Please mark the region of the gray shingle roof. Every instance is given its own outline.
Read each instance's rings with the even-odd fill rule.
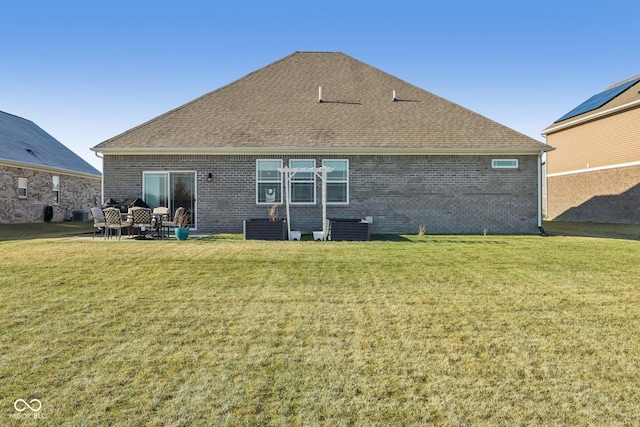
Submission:
[[[98,151],[154,150],[237,149],[302,149],[319,150],[342,149],[377,149],[390,151],[408,149],[439,150],[544,150],[550,147],[533,139],[341,53],[297,52],[98,145],[92,149]],[[318,89],[322,86],[324,102],[318,103]],[[392,94],[395,89],[398,101],[392,102]]]
[[[100,172],[38,126],[33,122],[17,116],[0,111],[0,161],[4,160],[13,163],[37,166],[37,167],[100,176]]]

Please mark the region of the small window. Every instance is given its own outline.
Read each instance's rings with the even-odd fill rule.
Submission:
[[[282,160],[257,160],[256,164],[257,202],[259,204],[278,204],[282,203],[282,174],[278,169],[282,167]]]
[[[497,169],[517,169],[518,167],[518,160],[516,159],[493,159],[492,162],[492,168]]]
[[[315,204],[316,202],[315,195],[316,182],[315,180],[315,172],[297,172],[290,177],[290,188],[291,204]],[[315,160],[290,160],[290,168],[315,168]]]
[[[27,192],[27,178],[18,178],[18,197],[21,198],[27,198],[28,193]]]
[[[60,204],[60,177],[58,176],[53,176],[52,179],[52,202],[57,205]]]
[[[327,173],[326,192],[326,202],[329,204],[349,204],[349,164],[348,160],[323,160],[323,166],[331,167],[334,171]]]

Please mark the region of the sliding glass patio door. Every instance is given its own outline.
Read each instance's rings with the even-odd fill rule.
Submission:
[[[191,226],[194,227],[196,223],[196,176],[195,172],[143,172],[143,199],[152,209],[156,207],[168,207],[172,214],[179,207],[183,207],[189,210],[191,214]]]

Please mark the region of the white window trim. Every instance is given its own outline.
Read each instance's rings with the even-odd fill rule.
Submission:
[[[492,168],[495,169],[518,169],[519,165],[519,163],[518,159],[492,159]],[[512,165],[498,165],[499,162],[508,162],[513,162],[516,164]]]
[[[144,170],[142,173],[142,193],[140,197],[143,201],[146,191],[144,174],[165,174],[168,178],[171,173],[182,174],[194,174],[194,201],[193,210],[191,218],[193,225],[189,230],[198,230],[198,225],[199,217],[197,209],[198,209],[198,175],[197,171],[193,170]],[[170,194],[171,190],[168,186],[166,196],[168,201],[170,198]],[[175,212],[170,212],[172,218]]]
[[[261,181],[259,175],[259,166],[258,166],[261,161],[266,161],[279,162],[279,168],[282,168],[283,164],[282,159],[256,159],[255,174],[256,179],[255,190],[255,201],[257,205],[265,206],[274,205],[283,205],[283,177],[281,172],[280,175],[279,183],[280,187],[280,201],[270,202],[259,202],[259,187],[261,183],[268,183],[266,182],[275,183],[279,181]]]
[[[21,199],[27,199],[28,197],[28,179],[26,178],[18,178],[18,187],[17,185],[18,193],[18,198]],[[24,195],[20,195],[22,189],[24,189]]]
[[[344,206],[349,205],[350,201],[350,164],[349,159],[322,159],[322,166],[326,166],[326,162],[337,161],[341,161],[346,162],[346,179],[338,181],[336,180],[331,180],[327,176],[327,183],[346,183],[346,202],[331,202],[327,201],[326,204],[333,206]]]
[[[312,180],[303,180],[297,181],[295,178],[296,175],[293,175],[289,180],[289,195],[291,196],[293,193],[292,188],[292,184],[296,182],[305,183],[313,183],[313,202],[296,202],[292,199],[289,204],[298,206],[305,205],[311,206],[317,204],[316,187],[316,174],[312,172]],[[316,168],[316,159],[289,159],[289,167],[292,168],[294,167],[291,163],[300,161],[307,162],[312,162],[313,165],[307,167]],[[301,166],[296,166],[297,167]]]

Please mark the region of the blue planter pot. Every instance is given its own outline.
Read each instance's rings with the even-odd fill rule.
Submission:
[[[177,240],[182,241],[187,240],[189,236],[189,228],[176,228],[174,229],[175,235]]]

